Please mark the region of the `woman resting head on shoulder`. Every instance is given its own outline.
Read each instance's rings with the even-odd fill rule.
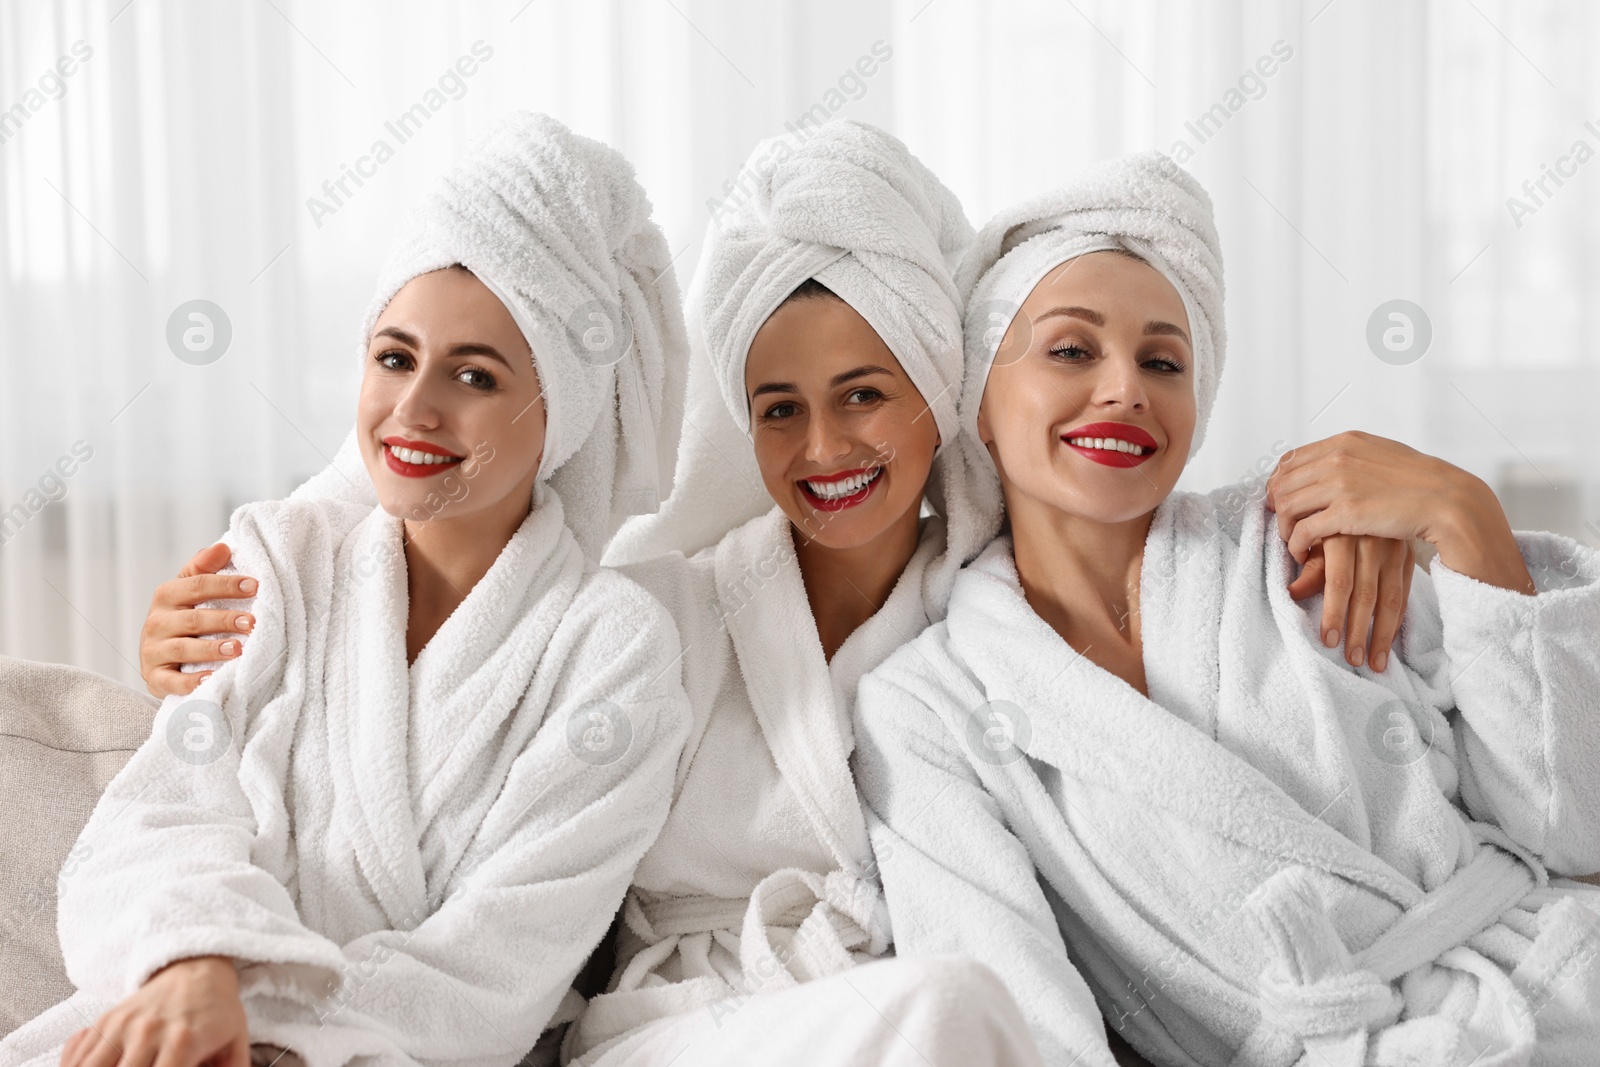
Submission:
[[[625,159],[546,117],[521,112],[503,121],[402,226],[363,329],[361,399],[343,460],[320,477],[344,496],[247,504],[234,513],[225,541],[238,567],[260,581],[248,647],[160,708],[152,735],[109,786],[83,831],[58,915],[64,959],[78,993],[0,1042],[0,1063],[246,1065],[252,1045],[270,1045],[315,1065],[456,1058],[511,1067],[573,1000],[568,987],[610,924],[636,865],[664,822],[689,716],[678,672],[677,632],[666,612],[637,585],[595,564],[617,521],[660,500],[676,447],[676,426],[660,412],[680,394],[685,341],[665,242]],[[631,346],[611,352],[570,343],[591,308],[627,323]]]
[[[1530,1062],[1581,1063],[1593,1056],[1600,971],[1591,948],[1600,893],[1561,877],[1600,869],[1600,732],[1585,695],[1600,688],[1600,557],[1555,534],[1516,534],[1482,481],[1397,443],[1354,433],[1294,450],[1267,483],[1197,494],[1173,491],[1215,399],[1223,354],[1221,259],[1208,196],[1166,157],[1153,153],[1102,164],[1057,192],[1004,212],[982,231],[960,276],[969,295],[967,425],[986,445],[1004,490],[1010,529],[958,577],[947,618],[862,681],[855,761],[902,955],[967,951],[997,970],[1017,999],[1048,1061],[1096,1046],[1100,1016],[1152,1061],[1355,1064]],[[1394,655],[1365,661],[1330,648],[1317,605],[1296,605],[1288,581],[1315,546],[1350,536],[1429,540],[1438,553],[1430,574],[1415,576]],[[992,306],[1012,309],[1000,331],[972,315]]]
[[[570,1030],[562,1054],[584,1067],[694,1059],[697,1063],[1023,1064],[1037,1062],[1025,1030],[994,976],[964,960],[896,960],[849,760],[851,712],[859,677],[942,613],[955,572],[991,539],[1000,522],[998,486],[978,477],[979,445],[959,428],[955,403],[964,369],[960,304],[949,266],[973,235],[954,195],[896,139],[869,125],[841,119],[805,137],[764,142],[751,155],[752,188],[710,226],[686,310],[693,346],[684,454],[671,500],[621,531],[606,557],[672,609],[684,644],[683,675],[696,720],[666,827],[638,869],[623,915],[615,977]]]

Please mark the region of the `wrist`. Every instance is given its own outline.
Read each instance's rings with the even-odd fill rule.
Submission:
[[[174,961],[152,973],[150,979],[172,972],[193,978],[211,981],[219,981],[236,988],[238,979],[238,968],[236,963],[231,957],[221,956],[197,956]]]
[[[1531,595],[1536,591],[1507,518],[1491,488],[1483,480],[1459,470],[1454,486],[1443,495],[1436,525],[1432,523],[1426,539],[1434,546],[1442,563],[1455,572],[1490,585]]]

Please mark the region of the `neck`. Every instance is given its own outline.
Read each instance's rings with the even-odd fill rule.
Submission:
[[[452,518],[438,518],[423,522],[403,521],[408,590],[407,661],[412,663],[431,637],[491,567],[527,515],[525,510],[518,514],[511,508]]]
[[[1124,522],[1102,523],[1030,501],[1014,500],[1008,492],[1007,506],[1010,517],[1015,561],[1023,591],[1031,607],[1067,641],[1094,662],[1106,665],[1101,657],[1140,652],[1138,607],[1143,553],[1154,511]],[[1096,646],[1098,654],[1088,652],[1090,645]]]
[[[848,548],[832,548],[806,538],[791,524],[791,529],[802,578],[826,659],[830,661],[847,638],[883,606],[919,545],[921,532],[919,507],[913,507],[870,542]]]

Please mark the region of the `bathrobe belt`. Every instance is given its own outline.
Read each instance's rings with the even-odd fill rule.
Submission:
[[[886,952],[891,937],[886,904],[879,884],[839,869],[823,875],[793,867],[768,874],[745,899],[700,896],[666,897],[646,902],[636,889],[628,894],[623,917],[630,930],[653,948],[686,935],[739,931],[739,952],[748,992],[791,985],[843,971],[856,964],[855,951],[874,958]],[[792,936],[773,942],[772,931],[793,931]]]
[[[1239,1065],[1297,1062],[1301,1047],[1316,1054],[1312,1062],[1329,1067],[1360,1067],[1366,1060],[1368,1033],[1397,1023],[1405,1000],[1392,984],[1412,970],[1435,962],[1475,974],[1486,1005],[1499,1003],[1504,1025],[1514,1044],[1533,1041],[1533,1013],[1503,971],[1464,946],[1547,880],[1542,864],[1485,839],[1503,840],[1502,834],[1478,824],[1480,846],[1474,858],[1402,915],[1366,949],[1352,954],[1344,944],[1308,868],[1296,865],[1278,871],[1251,894],[1245,903],[1271,949],[1259,982],[1264,1011],[1257,1028],[1232,1062]]]

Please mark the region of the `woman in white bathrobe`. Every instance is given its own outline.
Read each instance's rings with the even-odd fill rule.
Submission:
[[[967,428],[986,444],[1004,489],[1010,528],[958,577],[947,617],[864,679],[860,696],[856,764],[901,954],[971,952],[1005,978],[1049,1062],[1068,1063],[1106,1016],[1153,1063],[1214,1065],[1593,1064],[1600,1044],[1600,918],[1593,889],[1559,877],[1600,868],[1600,557],[1554,534],[1513,534],[1491,492],[1478,478],[1389,441],[1349,434],[1295,452],[1261,485],[1191,495],[1171,490],[1202,434],[1222,365],[1222,269],[1207,195],[1166,157],[1153,153],[1098,166],[1064,189],[1004,213],[980,234],[961,276],[975,308],[1007,303],[1015,311],[1002,338],[968,327]],[[1336,533],[1426,539],[1438,550],[1430,574],[1416,577],[1395,656],[1355,668],[1335,654],[1312,616],[1285,596],[1284,578],[1317,540]]]
[[[310,498],[245,505],[234,514],[226,540],[237,566],[260,579],[251,644],[191,693],[164,701],[151,736],[108,787],[74,848],[75,868],[62,879],[58,924],[68,973],[80,992],[0,1042],[0,1063],[139,1067],[250,1063],[252,1045],[290,1051],[310,1067],[372,1064],[516,1064],[534,1045],[610,922],[638,861],[661,828],[690,718],[678,672],[674,624],[648,593],[584,555],[598,532],[583,517],[611,513],[627,474],[614,460],[617,436],[644,449],[670,446],[671,429],[636,406],[614,421],[616,382],[631,373],[660,387],[670,350],[684,345],[675,299],[650,296],[670,256],[629,167],[615,152],[537,115],[512,115],[404,224],[366,323],[356,442],[376,506]],[[634,351],[607,375],[531,324],[585,293],[551,278],[570,269],[562,255],[586,260],[585,283],[635,315]],[[559,203],[537,187],[555,173],[613,193],[610,200]],[[585,507],[559,475],[580,468],[598,505]]]

